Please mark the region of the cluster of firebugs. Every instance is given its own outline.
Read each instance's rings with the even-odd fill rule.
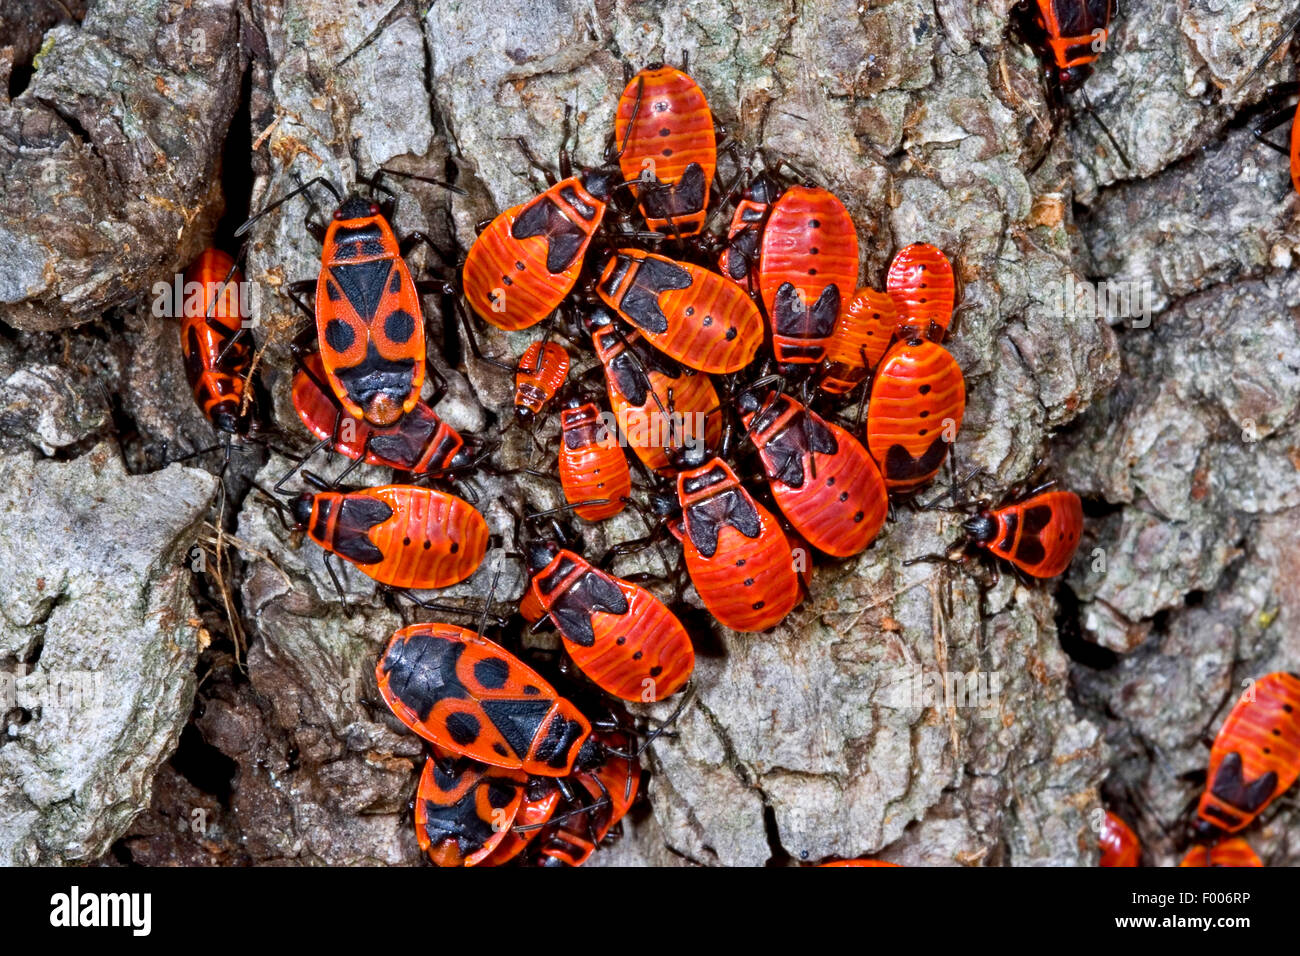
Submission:
[[[619,100],[607,164],[572,175],[562,155],[560,181],[486,224],[466,255],[458,289],[477,318],[507,332],[544,327],[514,367],[516,421],[530,428],[559,405],[558,475],[568,509],[589,523],[615,516],[632,502],[632,470],[596,399],[567,377],[574,356],[557,338],[590,339],[622,437],[649,483],[662,530],[680,542],[686,571],[701,602],[718,622],[736,632],[764,632],[781,622],[807,594],[808,578],[796,557],[811,548],[833,558],[850,558],[870,546],[887,518],[890,495],[911,495],[937,476],[964,415],[965,387],[961,369],[943,346],[958,294],[949,259],[934,245],[909,244],[894,256],[883,291],[860,286],[855,224],[837,197],[785,162],[747,169],[719,195],[715,190],[718,131],[699,85],[680,69],[653,65],[631,78]],[[483,561],[490,535],[482,515],[466,500],[426,482],[447,483],[484,458],[420,397],[427,367],[420,293],[384,206],[315,179],[273,205],[319,183],[338,201],[331,223],[312,229],[323,245],[308,348],[297,349],[292,404],[320,447],[399,473],[408,482],[348,491],[304,473],[318,487],[287,502],[294,525],[327,552],[351,563],[385,587],[404,593],[444,588],[470,577]],[[431,745],[414,800],[415,836],[437,865],[580,865],[618,825],[638,795],[641,750],[658,732],[635,731],[610,707],[580,708],[519,656],[471,629],[437,622],[406,626],[393,635],[375,667],[379,692],[399,721]],[[567,659],[592,687],[619,701],[652,701],[687,694],[695,656],[687,628],[656,595],[569,548],[557,521],[550,535],[533,530],[521,544],[532,580],[518,608],[525,621],[557,628]],[[1295,779],[1300,762],[1300,680],[1270,674],[1253,704],[1238,704],[1216,743],[1200,814],[1204,826],[1236,833]],[[186,274],[207,291],[202,310],[187,310],[181,330],[187,373],[201,408],[219,430],[241,436],[249,431],[252,351],[234,294],[239,272],[231,256],[210,248]],[[1048,488],[999,508],[977,510],[965,524],[967,540],[1039,579],[1062,574],[1078,546],[1083,515],[1077,494]],[[1103,864],[1131,853],[1132,831],[1108,814]],[[732,464],[751,443],[765,485],[756,495]],[[1062,84],[1079,73],[1079,43],[1053,52]],[[690,421],[704,421],[704,435],[691,443],[681,432]],[[1229,840],[1202,852],[1212,862],[1236,849]],[[825,865],[889,865],[849,859]]]

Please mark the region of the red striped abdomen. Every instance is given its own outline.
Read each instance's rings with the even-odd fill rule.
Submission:
[[[594,404],[589,403],[577,408],[566,409],[561,412],[561,440],[559,456],[559,472],[566,501],[570,504],[606,499],[606,503],[586,505],[574,509],[574,513],[589,521],[601,520],[622,512],[631,489],[630,471],[626,457],[617,440],[602,424],[599,412]]]
[[[763,341],[763,320],[754,303],[738,284],[700,267],[636,249],[621,249],[606,266],[597,289],[600,297],[624,319],[638,329],[650,343],[674,359],[694,369],[714,374],[728,374],[739,370],[752,361]]]
[[[531,327],[549,316],[567,296],[577,280],[590,239],[604,217],[605,203],[589,194],[576,176],[556,184],[529,202],[508,209],[496,217],[471,245],[463,269],[464,297],[479,316],[498,329],[513,331]]]
[[[1260,678],[1236,702],[1215,739],[1211,751],[1207,784],[1198,807],[1198,817],[1230,834],[1247,826],[1278,796],[1289,788],[1300,774],[1300,675],[1276,671]]]
[[[819,387],[832,395],[846,394],[866,378],[868,372],[875,368],[891,343],[898,323],[898,316],[893,300],[889,295],[867,287],[858,289],[841,312],[832,335],[826,344],[826,353]]]
[[[810,364],[821,362],[841,312],[855,292],[859,268],[857,236],[851,217],[838,199],[825,189],[794,186],[787,190],[772,207],[762,234],[759,286],[772,331],[774,355],[779,363]]]
[[[618,104],[615,122],[615,143],[622,151],[618,162],[626,180],[657,180],[660,186],[632,186],[650,230],[685,236],[697,234],[703,226],[710,188],[716,168],[716,144],[711,113],[703,93],[691,77],[670,67],[643,70],[625,87]]]
[[[899,328],[915,329],[918,334],[936,342],[941,341],[951,321],[955,300],[955,282],[950,262],[942,251],[930,244],[918,243],[906,247],[897,253],[888,270],[886,286],[897,307]]]
[[[888,352],[876,372],[868,408],[867,447],[879,465],[887,487],[892,491],[911,490],[931,480],[938,471],[960,426],[965,406],[964,378],[958,365],[943,347],[926,340],[915,339],[897,343]]]

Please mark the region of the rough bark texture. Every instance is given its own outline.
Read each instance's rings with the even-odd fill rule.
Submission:
[[[216,484],[181,466],[155,471],[169,451],[212,442],[185,389],[173,324],[150,314],[150,289],[208,241],[221,211],[220,166],[252,169],[254,210],[315,175],[347,186],[383,167],[457,179],[466,196],[394,177],[398,232],[423,231],[453,264],[481,221],[537,190],[514,136],[545,158],[558,154],[565,103],[575,111],[578,162],[600,162],[626,65],[688,61],[743,158],[758,145],[808,171],[847,203],[862,241],[863,281],[878,286],[897,246],[928,240],[950,253],[962,287],[950,348],[967,375],[968,411],[954,454],[978,494],[997,500],[1047,458],[1089,502],[1086,541],[1063,586],[1024,585],[1009,574],[983,592],[977,568],[905,563],[960,539],[960,516],[901,508],[866,555],[817,570],[810,600],[770,634],[701,633],[697,701],[649,754],[649,798],[598,864],[753,865],[867,855],[909,864],[1091,865],[1102,795],[1140,831],[1151,863],[1171,863],[1183,847],[1179,816],[1228,701],[1243,679],[1300,664],[1293,600],[1300,509],[1300,285],[1288,273],[1297,242],[1286,160],[1255,142],[1243,122],[1290,59],[1241,86],[1285,4],[1130,2],[1084,95],[1128,158],[1126,164],[1078,94],[1058,136],[1036,58],[1013,27],[1012,0],[810,4],[526,0],[348,3],[320,0],[97,3],[81,25],[15,27],[14,63],[43,51],[28,88],[0,108],[0,195],[12,214],[0,228],[0,320],[21,331],[0,338],[0,487],[40,489],[34,506],[0,511],[4,536],[22,555],[6,561],[0,666],[25,675],[64,653],[59,618],[105,620],[57,663],[132,675],[105,734],[67,743],[53,714],[12,710],[0,760],[0,857],[60,862],[97,858],[119,836],[114,858],[156,863],[416,862],[408,811],[422,747],[376,703],[372,662],[400,618],[357,572],[344,581],[353,616],[343,615],[317,549],[290,536],[248,477],[267,487],[288,465],[251,447],[236,448],[222,511],[239,552],[219,590],[209,574],[193,581],[198,613],[177,572]],[[311,206],[299,198],[255,226],[247,253],[268,409],[287,446],[307,447],[288,399],[288,342],[301,320],[284,285],[317,274],[319,249],[301,225]],[[503,435],[498,470],[550,465],[508,421],[509,376],[470,357],[466,376],[432,356],[451,386],[437,410],[457,428]],[[536,509],[561,501],[547,481],[485,474],[471,479],[493,532],[510,541],[513,519],[500,499]],[[1150,283],[1149,320],[1070,298],[1064,287],[1103,277]],[[1281,806],[1251,838],[1271,864],[1300,861],[1293,808]],[[105,514],[146,514],[69,543],[66,528],[96,494]],[[645,532],[639,515],[625,514],[586,535],[590,551]],[[247,68],[250,150],[222,152]],[[532,336],[479,333],[484,353],[512,362]],[[494,563],[439,598],[482,598]],[[495,596],[518,598],[523,580],[510,560]],[[417,273],[446,268],[423,246],[411,258]],[[229,597],[248,652],[217,608]],[[126,759],[133,772],[107,782],[97,773]],[[165,761],[192,707],[192,724],[170,764]],[[657,568],[650,551],[617,570]]]

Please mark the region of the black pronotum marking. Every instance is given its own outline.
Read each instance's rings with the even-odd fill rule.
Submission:
[[[593,569],[582,574],[567,588],[557,594],[552,593],[549,613],[562,635],[570,641],[584,647],[593,646],[595,639],[592,618],[593,613],[602,612],[622,615],[628,612],[629,606],[624,594],[612,580]]]
[[[948,443],[939,435],[920,457],[915,458],[901,445],[892,445],[886,455],[884,471],[886,478],[897,481],[905,481],[923,478],[932,474],[941,466],[948,449]]]
[[[650,333],[661,334],[668,330],[667,319],[659,304],[659,296],[666,291],[686,289],[692,285],[692,279],[688,270],[675,263],[658,259],[646,258],[639,261],[639,266],[631,283],[618,306],[619,310],[636,325]],[[607,292],[613,288],[612,284],[607,287]],[[611,275],[611,284],[616,276]]]
[[[1254,813],[1266,804],[1277,786],[1277,775],[1275,771],[1269,771],[1246,785],[1243,776],[1243,764],[1240,754],[1234,751],[1225,756],[1220,765],[1211,789],[1213,795],[1245,813]]]
[[[374,564],[383,560],[385,554],[369,539],[368,530],[393,516],[393,509],[382,500],[363,494],[343,495],[339,500],[339,511],[334,533],[334,540],[326,543],[332,551],[359,564]]]
[[[565,216],[561,208],[550,198],[541,196],[518,216],[511,227],[511,236],[518,240],[539,236],[545,237],[548,243],[546,262],[547,270],[553,274],[562,273],[573,263],[588,235]]]

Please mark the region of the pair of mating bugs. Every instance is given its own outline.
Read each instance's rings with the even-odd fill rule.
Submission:
[[[1276,671],[1257,679],[1236,701],[1212,743],[1205,788],[1199,799],[1193,831],[1202,842],[1188,851],[1180,866],[1262,867],[1261,860],[1240,834],[1300,777],[1300,675]],[[1101,866],[1138,866],[1142,847],[1134,831],[1117,815],[1107,811],[1101,831]]]

